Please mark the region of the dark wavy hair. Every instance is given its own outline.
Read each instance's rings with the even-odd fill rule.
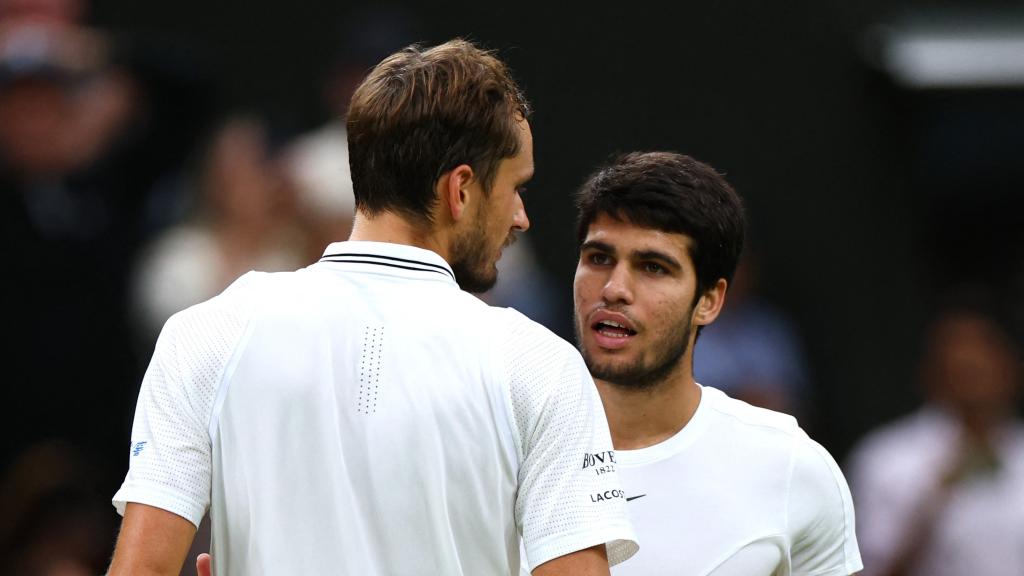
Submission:
[[[693,240],[690,256],[695,266],[697,275],[697,299],[722,278],[731,282],[741,254],[745,233],[745,218],[742,200],[726,180],[711,167],[688,156],[673,152],[634,152],[619,157],[590,176],[577,193],[577,246],[582,245],[591,224],[602,214],[643,227],[671,233],[685,234]]]

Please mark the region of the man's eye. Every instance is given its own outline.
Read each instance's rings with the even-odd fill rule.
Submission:
[[[610,258],[607,254],[595,253],[590,256],[589,258],[592,264],[599,265],[604,265],[610,263]]]
[[[667,269],[659,264],[651,262],[643,264],[644,271],[655,274],[660,274],[667,273]]]

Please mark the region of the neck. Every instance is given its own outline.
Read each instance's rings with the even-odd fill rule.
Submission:
[[[640,449],[663,442],[677,433],[691,420],[700,402],[701,390],[693,378],[688,362],[681,362],[680,367],[664,380],[647,389],[637,390],[596,379],[609,424],[614,448],[618,450]]]
[[[358,210],[354,219],[352,231],[349,237],[350,241],[369,241],[408,245],[434,251],[448,262],[449,254],[447,236],[436,227],[431,227],[412,222],[407,218],[392,212],[384,212],[371,217]]]

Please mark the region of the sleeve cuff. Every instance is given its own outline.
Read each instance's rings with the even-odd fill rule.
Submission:
[[[550,536],[536,543],[526,545],[527,563],[531,572],[538,566],[555,558],[604,543],[607,551],[609,566],[614,566],[632,557],[639,549],[635,535],[631,526],[626,524],[606,525],[602,530],[588,530],[571,534]]]
[[[190,502],[188,496],[174,491],[146,486],[145,487],[126,483],[117,492],[111,501],[119,515],[124,516],[126,506],[128,502],[143,504],[162,509],[178,515],[188,520],[198,528],[206,510],[206,505]]]

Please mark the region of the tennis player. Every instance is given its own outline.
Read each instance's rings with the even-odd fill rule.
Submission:
[[[580,347],[607,410],[617,461],[605,469],[621,473],[634,525],[643,546],[635,558],[611,571],[617,576],[702,575],[726,576],[847,575],[862,569],[854,528],[854,512],[847,483],[831,455],[804,432],[792,417],[748,405],[693,379],[693,351],[700,329],[712,323],[720,312],[742,248],[745,224],[741,199],[713,168],[682,155],[671,153],[633,153],[596,172],[578,192],[578,236],[580,251],[574,286],[576,325]]]
[[[131,441],[129,472],[113,503],[124,518],[110,575],[178,574],[202,516],[211,511],[213,569],[218,576],[271,574],[448,575],[514,574],[522,564],[534,574],[603,574],[636,551],[602,403],[577,350],[513,310],[490,308],[463,290],[483,291],[494,283],[500,251],[530,225],[519,193],[534,171],[528,104],[501,61],[469,43],[456,40],[427,50],[410,46],[379,63],[354,94],[346,123],[357,212],[350,240],[329,245],[320,261],[295,273],[247,273],[221,295],[173,316],[163,329],[140,392]],[[519,557],[520,534],[525,544],[525,560]]]

